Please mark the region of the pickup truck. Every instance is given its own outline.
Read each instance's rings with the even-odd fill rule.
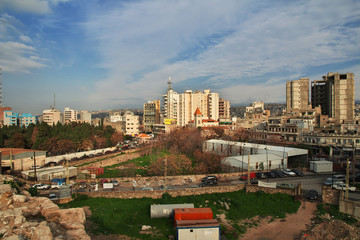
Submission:
[[[346,184],[337,184],[339,185],[335,185],[334,188],[338,190],[346,190]],[[352,186],[348,186],[349,191],[355,191],[356,189],[356,187]]]
[[[57,184],[55,184],[51,185],[51,189],[58,189],[62,186],[65,186],[67,184],[64,182],[60,183],[60,182]]]

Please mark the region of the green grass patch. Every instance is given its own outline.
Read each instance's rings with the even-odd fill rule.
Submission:
[[[327,214],[328,213],[331,217],[333,219],[337,219],[342,221],[348,224],[352,225],[358,223],[359,221],[355,218],[350,215],[339,212],[339,207],[334,205],[326,204],[319,204],[317,208],[316,215],[318,220],[323,220],[323,215]]]
[[[111,156],[99,159],[89,162],[88,162],[81,164],[75,166],[78,167],[79,167],[87,165],[98,162],[108,159],[110,159],[124,154],[126,153],[121,152],[121,153]]]
[[[206,194],[194,196],[185,196],[173,198],[169,195],[164,195],[162,199],[152,199],[148,198],[136,199],[84,198],[79,198],[69,203],[60,206],[65,208],[89,206],[92,212],[92,220],[96,227],[89,230],[97,234],[122,234],[141,239],[167,239],[169,235],[175,235],[175,232],[172,219],[150,219],[150,204],[157,204],[194,203],[195,207],[209,207],[213,210],[214,218],[220,213],[225,213],[227,218],[233,225],[234,230],[224,230],[225,235],[233,237],[234,235],[238,236],[244,233],[248,227],[256,226],[258,222],[254,221],[244,225],[237,224],[240,220],[252,218],[256,216],[271,216],[275,218],[283,218],[288,213],[295,213],[300,206],[300,202],[294,201],[292,196],[281,194],[276,194],[272,195],[261,192],[257,193],[247,193],[243,190],[235,192],[210,194]],[[139,233],[142,225],[149,225],[156,228],[158,235],[149,236]],[[226,210],[226,203],[231,208]]]

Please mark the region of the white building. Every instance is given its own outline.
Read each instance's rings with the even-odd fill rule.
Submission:
[[[47,123],[49,125],[55,125],[59,122],[62,123],[62,115],[60,111],[54,108],[50,108],[52,109],[47,109],[43,111],[43,122]]]
[[[203,145],[203,151],[206,152],[222,155],[227,157],[223,160],[223,164],[229,165],[236,168],[242,168],[246,170],[250,155],[250,170],[260,170],[261,162],[264,167],[264,170],[271,169],[280,168],[280,169],[295,165],[305,165],[308,161],[308,150],[288,147],[259,144],[244,142],[237,142],[213,139],[205,141]]]
[[[118,122],[125,121],[123,118],[123,117],[120,112],[116,112],[114,113],[109,116],[110,122]]]
[[[138,135],[139,133],[139,128],[140,124],[139,120],[139,116],[133,114],[135,113],[128,111],[127,110],[124,114],[123,119],[125,119],[125,134],[128,135]]]
[[[87,123],[91,124],[92,122],[92,114],[90,112],[86,111],[81,111],[80,114],[80,120]]]
[[[64,121],[62,122],[66,123],[73,122],[77,121],[77,110],[70,109],[69,107],[65,107],[64,112]]]

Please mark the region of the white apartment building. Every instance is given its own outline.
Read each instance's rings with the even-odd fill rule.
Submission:
[[[90,112],[86,111],[81,111],[80,114],[80,120],[87,123],[91,124],[92,122],[92,114]]]
[[[47,109],[43,111],[43,121],[49,125],[55,125],[59,122],[62,123],[62,119],[61,112],[58,110],[54,108],[50,108],[52,109]]]
[[[135,113],[128,111],[127,110],[124,114],[123,118],[125,121],[125,134],[128,135],[138,135],[139,133],[139,128],[140,124],[139,120],[139,116],[133,114]]]
[[[110,123],[111,122],[117,122],[126,121],[122,119],[124,118],[123,117],[120,112],[116,112],[112,114],[109,116]]]
[[[212,93],[208,88],[202,92],[198,91],[187,90],[183,93],[179,94],[172,89],[171,84],[171,79],[170,77],[168,83],[169,87],[167,93],[163,97],[163,116],[165,120],[174,120],[178,126],[185,126],[190,122],[194,120],[194,113],[198,107],[203,115],[203,119],[210,119],[219,120],[219,93]]]
[[[77,121],[77,111],[69,108],[67,106],[64,110],[64,123],[67,123]]]

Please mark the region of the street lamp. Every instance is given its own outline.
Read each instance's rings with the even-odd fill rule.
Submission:
[[[242,175],[243,173],[243,163],[244,149],[245,143],[243,144],[242,153]]]

